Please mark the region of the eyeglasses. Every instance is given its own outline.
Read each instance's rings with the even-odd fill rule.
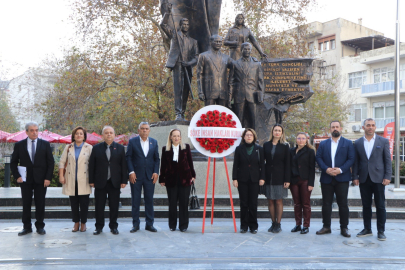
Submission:
[[[299,141],[306,140],[306,138],[305,138],[298,138],[295,140],[301,140]]]
[[[245,134],[245,137],[253,137],[255,135],[251,134]]]

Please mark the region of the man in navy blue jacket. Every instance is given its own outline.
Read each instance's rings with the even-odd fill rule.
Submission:
[[[153,225],[154,221],[153,196],[154,194],[155,184],[158,179],[160,160],[158,150],[158,144],[156,140],[149,137],[150,127],[147,122],[140,122],[138,130],[139,136],[129,140],[126,156],[129,174],[129,177],[131,189],[133,226],[130,232],[133,233],[139,230],[140,221],[139,214],[142,188],[143,186],[144,194],[146,223],[145,230],[153,232],[157,232]]]
[[[334,194],[336,194],[336,198],[339,209],[340,224],[342,236],[347,237],[351,236],[348,232],[349,213],[348,202],[348,195],[349,183],[351,180],[351,171],[350,169],[354,162],[355,158],[355,151],[352,141],[346,139],[341,136],[342,129],[340,121],[332,121],[330,124],[330,131],[333,138],[321,142],[316,154],[316,160],[322,171],[320,180],[321,184],[322,197],[323,203],[322,208],[323,228],[315,233],[319,235],[331,233],[331,223],[332,205]]]

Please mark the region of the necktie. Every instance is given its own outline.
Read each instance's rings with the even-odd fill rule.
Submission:
[[[111,153],[110,149],[110,145],[107,145],[106,154],[108,161],[110,161]],[[109,180],[111,176],[110,173],[110,165],[108,165],[108,176],[107,180]]]
[[[32,152],[31,153],[32,155],[31,160],[32,158],[32,163],[34,163],[35,153],[35,140],[32,140]]]

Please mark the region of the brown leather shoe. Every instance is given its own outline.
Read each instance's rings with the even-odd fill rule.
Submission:
[[[76,222],[74,225],[73,230],[72,228],[72,232],[77,232],[79,229],[79,222]]]
[[[345,237],[350,238],[351,236],[351,234],[349,234],[349,230],[346,228],[341,228],[341,235]]]
[[[83,232],[87,231],[86,230],[86,224],[85,223],[81,223],[80,231]]]
[[[331,234],[331,229],[329,228],[323,227],[323,228],[317,231],[316,234],[318,235]]]

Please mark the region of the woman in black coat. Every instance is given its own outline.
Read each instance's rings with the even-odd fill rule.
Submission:
[[[294,209],[296,225],[290,232],[294,232],[301,231],[301,234],[305,234],[309,232],[311,212],[310,196],[314,186],[315,172],[315,149],[309,142],[305,133],[301,132],[297,134],[296,141],[296,147],[290,149],[291,157],[291,183],[290,188],[294,202]],[[304,222],[303,227],[301,230],[302,218],[304,216]]]
[[[189,224],[188,207],[189,198],[191,186],[196,176],[191,155],[190,146],[181,142],[181,132],[177,128],[170,131],[168,138],[167,145],[162,148],[162,152],[159,182],[162,186],[166,186],[169,203],[169,227],[171,231],[175,231],[177,224],[177,202],[179,205],[179,228],[181,232],[186,232]]]
[[[246,233],[249,228],[251,233],[256,234],[258,229],[257,214],[257,210],[259,189],[259,185],[264,185],[264,159],[263,148],[255,143],[257,140],[257,134],[252,128],[246,128],[242,134],[242,141],[235,151],[233,169],[233,185],[238,188],[240,203],[240,218],[241,222],[240,229],[240,233]]]
[[[272,225],[268,230],[269,232],[276,233],[281,232],[281,221],[283,210],[283,198],[288,197],[288,188],[290,184],[290,154],[289,147],[286,143],[283,127],[279,124],[273,126],[269,141],[263,144],[265,162],[266,160],[265,169],[265,184],[266,188],[265,194],[268,200],[268,206],[272,220]]]

